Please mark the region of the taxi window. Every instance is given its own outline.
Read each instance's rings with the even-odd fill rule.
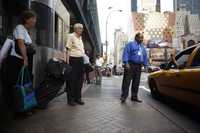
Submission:
[[[200,67],[200,48],[197,52],[197,54],[196,54],[192,63],[192,66],[195,67]]]
[[[181,56],[177,61],[178,65],[185,66],[186,66],[186,65],[188,61],[188,57],[189,59],[190,54],[185,54]]]
[[[189,53],[186,53],[181,56],[176,60],[179,66],[179,67],[183,67],[183,69],[186,65],[188,61],[188,59],[190,55]],[[169,68],[174,69],[178,68],[174,65],[176,64],[173,64],[171,61],[168,66],[169,66]]]
[[[188,49],[179,53],[176,57],[176,60],[179,66],[179,67],[184,68],[186,65],[191,54],[195,48],[195,47]],[[171,62],[169,62],[168,67],[172,69],[176,69],[177,67]]]

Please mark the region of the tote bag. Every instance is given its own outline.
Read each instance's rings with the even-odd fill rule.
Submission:
[[[18,77],[17,84],[16,82],[15,88],[16,94],[15,92],[16,96],[16,110],[19,112],[23,112],[29,110],[34,107],[37,106],[37,102],[35,96],[35,92],[33,88],[33,87],[29,73],[28,68],[24,66],[23,66]]]

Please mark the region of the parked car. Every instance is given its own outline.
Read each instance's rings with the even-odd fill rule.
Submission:
[[[113,75],[119,75],[117,76],[123,75],[124,70],[122,66],[120,65],[116,66],[118,65],[115,65],[112,70],[113,71]]]
[[[171,61],[169,63],[163,64],[160,66],[161,70],[150,74],[148,77],[148,83],[151,90],[152,97],[156,97],[167,96],[185,103],[196,106],[196,107],[200,107],[200,84],[199,86],[200,80],[200,44],[196,44],[198,45],[192,46],[180,52],[177,56],[173,56],[171,57]]]
[[[156,66],[148,66],[148,72],[150,73],[155,72],[160,70],[160,68]]]

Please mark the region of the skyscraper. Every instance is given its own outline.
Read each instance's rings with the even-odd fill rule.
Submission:
[[[156,11],[156,0],[141,0],[141,7],[142,11],[151,12],[152,11]]]
[[[156,11],[156,0],[131,0],[131,6],[132,12],[136,12],[140,10],[144,12],[155,11]],[[160,6],[160,0],[157,0],[158,2],[157,1],[158,5],[158,10]],[[138,6],[138,2],[140,6],[139,8]]]
[[[137,7],[137,0],[131,0],[131,8],[132,12],[137,12],[138,8]]]
[[[123,63],[122,61],[122,57],[121,59],[123,52],[124,48],[128,41],[128,37],[126,33],[125,35],[124,31],[123,33],[121,29],[116,29],[114,35],[114,63],[115,65],[119,65]]]
[[[161,11],[161,5],[160,0],[157,0],[156,3],[156,11],[159,12]]]
[[[196,14],[200,15],[200,4],[199,0],[174,0],[174,6],[176,10],[180,10],[184,4],[184,7],[185,5],[186,10],[191,11],[192,14]]]

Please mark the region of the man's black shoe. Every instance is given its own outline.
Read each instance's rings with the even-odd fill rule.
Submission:
[[[133,101],[137,102],[142,103],[142,100],[138,100],[140,99],[133,97],[132,96],[131,101]]]
[[[119,99],[121,100],[121,103],[125,103],[126,101],[126,99],[124,98]]]
[[[77,105],[74,103],[76,102],[68,102],[68,105],[73,106]]]
[[[82,100],[79,100],[75,101],[75,102],[80,105],[84,105],[84,102]]]

